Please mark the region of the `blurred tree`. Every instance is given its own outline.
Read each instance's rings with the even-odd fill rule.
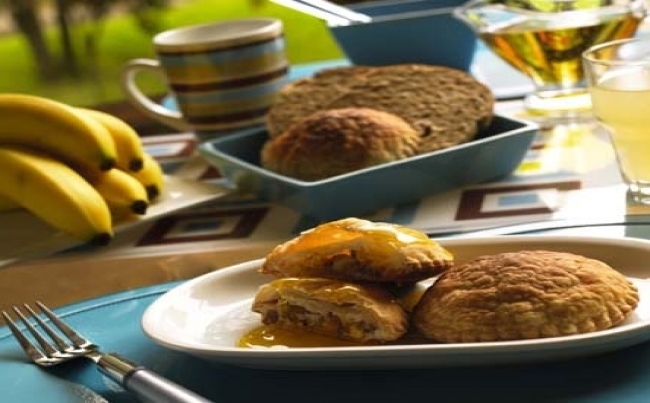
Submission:
[[[80,70],[74,47],[72,42],[71,23],[70,19],[71,1],[69,0],[55,0],[56,20],[59,27],[59,35],[62,52],[61,62],[62,70],[67,72],[69,77],[78,77],[80,74]]]
[[[54,0],[51,5],[40,0],[0,0],[0,7],[8,8],[15,28],[23,35],[33,56],[37,76],[44,81],[52,81],[63,78],[78,78],[85,75],[94,76],[96,67],[93,62],[97,55],[97,42],[101,32],[103,20],[113,11],[120,12],[132,15],[137,25],[146,33],[155,32],[159,27],[156,10],[165,9],[171,0]],[[58,32],[58,47],[48,41],[44,31],[52,24]],[[42,16],[47,12],[54,15],[49,20]],[[82,25],[90,28],[76,31],[74,28]],[[80,64],[81,57],[91,63]],[[60,48],[60,53],[54,50]]]
[[[38,0],[5,0],[0,4],[9,7],[11,16],[16,28],[23,34],[31,50],[33,55],[38,76],[46,80],[50,80],[55,76],[54,71],[55,61],[46,41],[38,10]]]

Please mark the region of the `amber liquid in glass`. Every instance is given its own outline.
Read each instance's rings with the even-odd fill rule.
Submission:
[[[560,91],[566,88],[573,88],[584,79],[580,54],[593,45],[612,40],[632,37],[642,20],[628,12],[619,14],[600,16],[595,15],[591,18],[584,18],[584,25],[561,27],[572,23],[572,18],[566,15],[566,21],[548,20],[528,20],[491,31],[481,33],[481,37],[487,46],[513,67],[530,77],[535,83],[539,91]]]

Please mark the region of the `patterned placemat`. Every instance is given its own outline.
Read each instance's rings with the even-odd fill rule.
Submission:
[[[612,148],[605,132],[594,125],[575,125],[549,131],[540,131],[522,163],[512,175],[500,181],[465,187],[410,203],[380,210],[363,218],[393,222],[414,227],[434,236],[536,221],[590,219],[596,221],[622,219],[628,212],[625,189],[621,182]],[[300,231],[318,224],[313,218],[303,216],[285,207],[268,203],[252,195],[234,195],[196,207],[176,212],[120,235],[110,246],[90,251],[78,248],[65,253],[70,254],[91,253],[107,257],[178,253],[193,251],[238,249],[280,242],[294,236]],[[219,172],[195,153],[197,141],[192,134],[175,134],[145,138],[145,146],[162,164],[167,174],[227,185]],[[503,104],[500,111],[516,110],[517,104]]]

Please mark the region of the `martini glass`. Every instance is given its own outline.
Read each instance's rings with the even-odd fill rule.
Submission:
[[[455,9],[455,15],[470,26],[492,52],[532,80],[535,90],[524,98],[526,116],[550,127],[562,123],[593,121],[591,100],[585,81],[581,56],[584,51],[595,45],[613,40],[633,37],[646,14],[645,0],[473,0]]]

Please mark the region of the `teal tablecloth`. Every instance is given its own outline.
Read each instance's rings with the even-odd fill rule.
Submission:
[[[362,371],[278,371],[246,369],[210,363],[183,353],[167,350],[153,343],[142,332],[139,321],[145,309],[160,295],[179,283],[170,283],[98,298],[58,309],[71,324],[109,350],[115,350],[218,402],[231,403],[341,403],[462,402],[537,403],[650,402],[650,343],[587,358],[531,364],[402,370]],[[136,402],[133,397],[101,377],[93,366],[85,362],[78,362],[50,371],[44,371],[28,363],[16,342],[10,337],[8,329],[0,327],[0,383],[3,387],[0,402],[41,402],[67,403],[104,401],[92,392],[79,386],[83,384],[111,402]],[[650,225],[647,217],[633,217],[627,236],[650,238]],[[611,226],[620,233],[621,225]]]

